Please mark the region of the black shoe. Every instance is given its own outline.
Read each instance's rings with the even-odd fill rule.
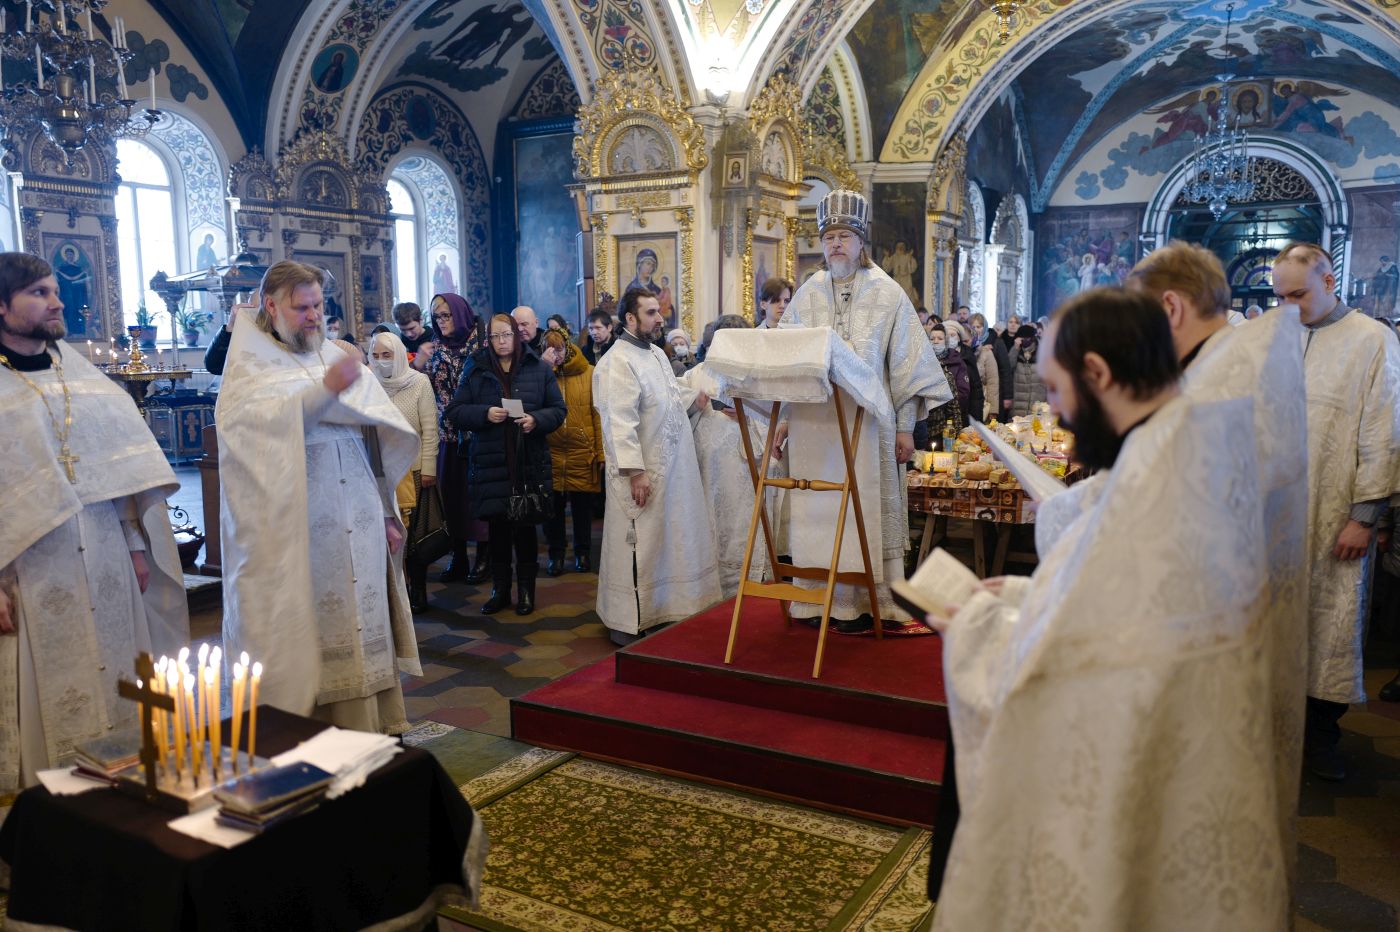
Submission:
[[[1336,747],[1316,750],[1310,753],[1305,752],[1304,763],[1306,770],[1315,777],[1328,782],[1342,782],[1346,780],[1348,772],[1346,758]]]
[[[443,583],[466,581],[470,571],[470,559],[468,555],[466,546],[462,544],[455,547],[450,565],[438,578]]]
[[[535,586],[538,567],[533,565],[522,566],[517,569],[517,601],[515,610],[517,615],[524,616],[532,614],[535,606]]]
[[[486,547],[479,541],[477,545],[477,557],[462,580],[471,585],[478,585],[485,582],[488,578],[489,564],[485,553]]]
[[[546,575],[552,578],[562,576],[565,572],[563,558],[556,558],[550,557],[547,563],[546,570]]]
[[[1382,701],[1392,703],[1400,703],[1400,674],[1399,674],[1381,687],[1378,694],[1378,698]]]
[[[428,608],[428,602],[426,584],[426,567],[409,569],[408,574],[408,593],[411,612],[415,615],[425,612]]]
[[[576,556],[574,563],[575,572],[586,573],[592,572],[591,561],[589,554],[581,554]]]
[[[509,565],[501,566],[492,565],[493,588],[491,595],[482,606],[480,611],[484,615],[492,615],[506,608],[511,603],[511,569]]]
[[[873,631],[874,624],[872,615],[864,614],[855,619],[831,619],[830,628],[840,634],[861,634]]]

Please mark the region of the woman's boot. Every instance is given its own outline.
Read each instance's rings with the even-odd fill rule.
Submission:
[[[515,610],[517,615],[525,616],[533,613],[535,604],[535,591],[538,568],[538,563],[521,564],[517,570],[517,601]]]
[[[473,585],[479,585],[487,580],[489,563],[487,556],[488,547],[485,542],[479,541],[474,543],[476,548],[476,557],[467,574],[464,578],[464,582]]]
[[[470,569],[470,560],[465,542],[455,543],[450,567],[439,576],[439,581],[446,583],[451,582],[467,581]]]
[[[411,611],[416,615],[425,612],[428,607],[428,601],[426,585],[427,566],[416,566],[408,569],[408,591]]]
[[[486,615],[491,615],[500,611],[509,605],[511,600],[511,567],[509,563],[503,564],[491,563],[491,572],[493,587],[491,595],[481,608],[481,614]]]

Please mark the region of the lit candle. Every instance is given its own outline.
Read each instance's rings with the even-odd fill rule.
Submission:
[[[183,693],[179,688],[180,675],[178,666],[172,662],[167,669],[167,689],[175,700],[175,707],[173,711],[174,725],[175,754],[174,759],[176,776],[177,780],[182,777],[185,743]]]
[[[259,684],[263,670],[262,662],[255,662],[251,669],[250,706],[248,749],[249,770],[253,770],[255,758],[257,711],[257,700]]]
[[[89,41],[93,41],[95,36],[94,29],[92,7],[89,5],[87,9],[87,37]]]
[[[87,340],[87,347],[89,359],[93,358],[93,344],[91,340]]]
[[[159,765],[163,767],[165,763],[167,754],[168,735],[165,722],[165,710],[157,709],[154,713],[158,760]],[[169,662],[168,658],[163,655],[155,666],[155,678],[153,687],[158,694],[165,695],[166,673]]]
[[[222,667],[222,653],[221,648],[216,646],[211,652],[210,666],[213,676],[211,695],[212,725],[211,747],[214,760],[214,771],[216,775],[222,756],[221,744],[222,728],[221,689]]]
[[[209,737],[211,771],[217,780],[219,762],[218,737],[219,710],[215,682],[215,675],[213,667],[206,667],[204,674],[204,713],[205,727]]]
[[[236,660],[233,666],[232,691],[232,760],[234,772],[238,772],[239,755],[238,751],[240,744],[244,695],[247,668]]]
[[[198,723],[198,713],[195,696],[196,678],[186,671],[183,683],[189,730],[191,738],[191,766],[194,779],[197,785],[200,771],[202,767],[202,740]]]

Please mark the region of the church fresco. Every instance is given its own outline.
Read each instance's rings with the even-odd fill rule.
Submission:
[[[1400,228],[1395,220],[1400,214],[1400,186],[1388,185],[1379,187],[1349,190],[1347,195],[1351,210],[1351,255],[1349,269],[1353,288],[1347,297],[1353,305],[1373,316],[1393,318],[1400,317],[1400,268],[1396,265],[1400,257]],[[1356,283],[1365,283],[1359,289]]]
[[[45,254],[53,269],[58,285],[59,300],[64,304],[64,318],[68,339],[100,337],[102,330],[100,323],[105,307],[94,273],[95,237],[61,237],[45,234]]]
[[[448,26],[451,14],[456,12],[456,6],[439,1],[414,20],[414,30],[436,30],[435,38],[418,43],[397,71],[400,77],[421,77],[435,80],[455,90],[468,92],[480,90],[496,83],[509,74],[501,62],[521,42],[524,61],[541,60],[554,53],[550,42],[536,30],[534,37],[526,38],[535,27],[535,20],[518,2],[490,3],[461,17],[460,21]]]
[[[516,272],[518,303],[533,307],[542,321],[552,314],[561,314],[578,330],[578,300],[576,290],[578,275],[577,223],[572,196],[558,181],[572,174],[572,133],[515,138],[516,219],[517,233]]]
[[[900,182],[896,183],[874,183],[872,192],[870,252],[875,262],[900,285],[916,308],[923,305],[924,231],[927,197],[927,184]]]
[[[1276,138],[1305,147],[1329,165],[1344,184],[1382,184],[1400,179],[1400,108],[1337,84],[1290,77],[1243,82],[1232,89],[1232,108],[1242,97],[1254,139]],[[1149,201],[1166,174],[1193,154],[1195,145],[1219,107],[1219,88],[1207,87],[1159,102],[1100,142],[1066,172],[1049,200],[1053,204],[1084,203],[1111,198],[1122,202]]]
[[[1045,316],[1060,304],[1077,293],[1094,287],[1123,284],[1137,257],[1137,236],[1141,221],[1142,206],[1132,206],[1048,210],[1040,217],[1035,238],[1036,250],[1036,317]]]
[[[358,54],[352,46],[344,43],[336,43],[325,48],[318,54],[312,65],[312,83],[322,92],[328,94],[337,94],[344,90],[352,81],[358,68],[359,59]]]

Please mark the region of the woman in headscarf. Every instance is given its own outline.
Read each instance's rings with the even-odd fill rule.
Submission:
[[[544,360],[552,366],[567,408],[567,415],[562,426],[548,436],[552,465],[553,511],[545,526],[548,549],[547,576],[562,576],[566,551],[565,505],[571,508],[576,572],[591,572],[592,505],[601,489],[600,472],[604,457],[599,416],[593,405],[592,382],[593,368],[581,350],[566,338],[566,333],[551,331],[545,334]]]
[[[494,614],[510,603],[513,556],[517,586],[516,614],[527,615],[534,611],[537,568],[537,535],[534,521],[511,519],[508,508],[512,495],[538,486],[551,491],[551,458],[545,437],[565,420],[566,407],[552,369],[519,337],[513,318],[499,313],[489,320],[489,346],[474,353],[455,396],[445,414],[445,420],[470,434],[468,444],[469,492],[474,513],[489,523],[492,595],[481,607],[482,614]],[[524,414],[512,419],[503,401],[518,399]]]
[[[951,422],[956,432],[967,425],[965,414],[970,395],[970,383],[966,363],[958,352],[949,345],[947,338],[947,326],[944,322],[929,326],[929,338],[941,366],[948,385],[953,389],[954,397],[946,403],[930,411],[925,421],[915,427],[915,444],[922,449],[933,449],[937,444],[946,424]]]
[[[371,342],[371,369],[395,405],[420,437],[420,454],[417,463],[397,485],[397,500],[405,526],[411,526],[411,514],[418,504],[419,490],[436,485],[439,448],[438,410],[432,386],[425,374],[409,369],[406,348],[398,336],[383,330],[374,335]],[[408,585],[411,608],[417,614],[427,608],[426,566],[408,567]]]
[[[1015,333],[1012,358],[1013,395],[1010,413],[1012,417],[1033,415],[1036,405],[1047,400],[1046,388],[1036,371],[1040,334],[1033,325],[1022,325]]]
[[[440,433],[438,474],[449,534],[455,544],[451,565],[439,578],[444,582],[462,581],[478,585],[486,579],[487,551],[487,530],[484,522],[475,519],[471,511],[467,488],[467,461],[459,451],[460,432],[442,416],[454,396],[468,361],[481,347],[475,315],[465,298],[456,294],[438,294],[433,297],[430,308],[434,338],[434,349],[425,370],[433,388],[438,412]],[[476,542],[476,561],[472,564],[467,552],[468,541]]]

